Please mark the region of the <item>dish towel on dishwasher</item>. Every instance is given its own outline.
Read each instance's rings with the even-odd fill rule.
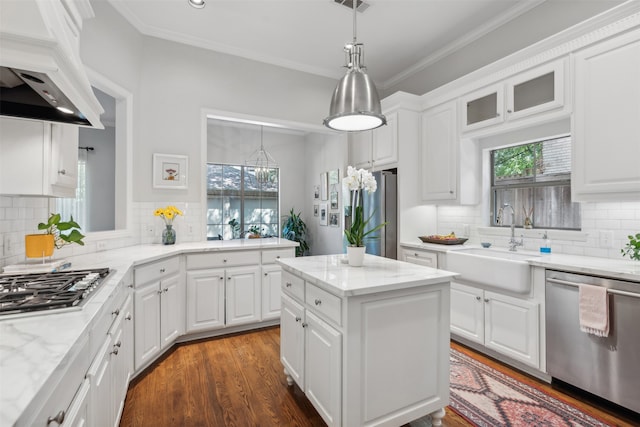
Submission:
[[[579,313],[580,327],[581,331],[601,337],[606,337],[609,333],[609,320],[608,299],[607,288],[582,284],[579,287]]]

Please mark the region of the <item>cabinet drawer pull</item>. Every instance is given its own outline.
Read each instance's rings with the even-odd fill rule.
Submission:
[[[316,306],[318,306],[322,304],[322,301],[319,299],[315,299],[315,301],[314,302]]]
[[[303,328],[305,328],[309,325],[308,324],[303,322],[302,325]]]
[[[509,109],[508,108],[507,113],[512,113],[512,111],[513,110]]]
[[[58,170],[58,174],[62,175],[66,175],[66,170],[64,169],[60,169],[62,170]]]
[[[157,292],[158,294],[162,294],[163,293],[162,290],[158,290]]]
[[[133,284],[130,284],[126,287],[131,288],[135,287],[134,286]]]
[[[227,259],[225,259],[224,258],[223,263],[227,263]]]
[[[454,191],[452,190],[449,191],[450,194],[454,194]]]
[[[281,258],[278,254],[276,257],[276,259],[280,259]]]
[[[220,280],[224,280],[224,277],[222,276],[219,277]]]
[[[120,310],[118,309],[114,310],[111,314],[117,316],[120,314]]]
[[[290,282],[286,282],[286,286],[285,284],[286,287],[291,287],[292,285],[292,283]]]
[[[416,257],[419,257],[420,255],[418,253],[414,253],[415,258]]]
[[[125,318],[126,320],[130,320],[132,319],[132,315],[130,314],[128,314]]]
[[[47,421],[47,425],[48,425],[53,422],[55,422],[60,425],[61,424],[64,422],[65,416],[65,411],[63,410],[57,413],[55,417],[48,417]]]
[[[118,342],[114,344],[114,346],[119,348],[120,346],[121,348],[122,343],[123,342],[119,341]]]
[[[268,276],[268,273],[265,272],[264,275],[265,277]]]
[[[112,351],[111,354],[118,355],[119,349],[118,351],[118,347],[114,346]]]
[[[164,273],[166,271],[165,268],[161,268],[160,271],[160,273]]]
[[[488,298],[485,298],[484,300],[487,304],[490,300]]]
[[[169,289],[168,288],[164,288],[163,290],[165,293],[168,292]]]
[[[476,296],[476,298],[479,302],[481,299],[481,297],[480,296]]]
[[[296,317],[295,320],[296,322],[300,322],[301,321],[301,317]]]

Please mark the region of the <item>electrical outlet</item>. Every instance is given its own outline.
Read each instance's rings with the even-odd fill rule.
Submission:
[[[600,231],[599,234],[599,243],[601,248],[612,248],[613,246],[613,231]]]

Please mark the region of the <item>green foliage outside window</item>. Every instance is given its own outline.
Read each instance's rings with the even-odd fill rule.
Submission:
[[[503,178],[529,176],[536,175],[542,173],[542,143],[528,144],[505,148],[494,151],[494,174],[497,179]]]

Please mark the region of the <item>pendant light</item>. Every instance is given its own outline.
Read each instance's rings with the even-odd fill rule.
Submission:
[[[260,128],[260,148],[252,153],[248,160],[245,161],[245,165],[253,168],[256,179],[259,183],[267,183],[275,180],[275,175],[271,170],[277,168],[277,164],[272,156],[264,149],[263,142],[263,125]]]
[[[324,125],[332,129],[342,131],[360,131],[373,129],[386,124],[386,117],[382,114],[379,96],[373,82],[365,72],[366,68],[363,64],[363,45],[357,42],[356,9],[359,0],[353,0],[353,42],[344,46],[347,71],[336,87],[331,100],[329,116],[323,120]]]

